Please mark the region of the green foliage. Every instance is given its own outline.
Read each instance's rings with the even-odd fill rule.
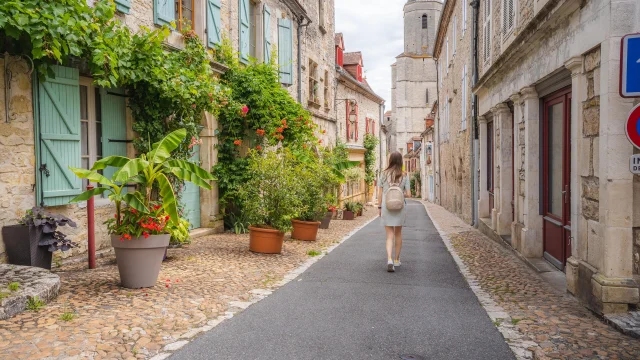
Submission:
[[[365,166],[365,180],[366,184],[370,186],[374,183],[375,177],[375,169],[374,169],[376,158],[376,147],[379,143],[379,140],[372,134],[366,134],[364,138],[365,156],[364,154]]]
[[[12,282],[8,284],[7,288],[11,291],[17,291],[19,289],[20,285],[20,283],[18,282]]]
[[[249,223],[247,218],[244,213],[237,214],[233,213],[229,213],[224,219],[225,223],[225,227],[232,230],[236,234],[243,234],[249,232]]]
[[[307,255],[312,256],[310,257],[315,257],[323,254],[321,253],[323,252],[316,250],[312,250],[314,249],[307,251]]]
[[[410,180],[410,189],[413,196],[416,196],[418,188],[419,189],[421,185],[420,171],[413,173],[413,174]]]
[[[344,210],[356,213],[358,212],[359,206],[357,202],[351,201],[348,201],[344,202]]]
[[[209,172],[190,162],[171,158],[171,154],[185,141],[186,129],[177,129],[153,145],[150,151],[139,158],[130,159],[122,156],[110,156],[96,162],[91,170],[75,168],[70,168],[78,177],[99,183],[103,186],[85,192],[72,199],[71,202],[84,201],[95,195],[107,193],[109,197],[116,205],[116,224],[109,229],[113,232],[120,235],[130,234],[134,231],[139,236],[141,229],[121,228],[127,225],[122,222],[122,202],[142,215],[151,218],[158,218],[159,207],[152,207],[154,185],[158,190],[158,195],[162,200],[161,206],[170,218],[170,223],[180,225],[180,221],[177,203],[173,186],[168,180],[168,176],[173,176],[182,181],[188,181],[206,189],[212,189],[208,181],[215,179]],[[98,173],[109,165],[118,169],[113,175],[111,180]],[[124,184],[137,183],[142,191],[123,193]]]
[[[5,292],[0,292],[0,301],[7,297],[11,296],[11,293]]]
[[[303,207],[302,202],[298,195],[300,192],[301,184],[295,172],[295,160],[292,154],[288,150],[277,151],[271,151],[264,154],[251,150],[248,169],[249,181],[236,192],[243,205],[243,211],[250,225],[276,229],[285,232],[292,228],[291,220],[298,218]]]
[[[318,221],[323,218],[327,210],[327,206],[332,203],[332,191],[339,183],[329,164],[313,152],[307,151],[299,151],[294,153],[298,162],[294,171],[301,184],[298,196],[304,206],[298,219],[304,221]]]
[[[222,76],[222,85],[231,89],[231,93],[222,103],[223,107],[218,115],[218,164],[212,169],[218,180],[221,206],[224,210],[227,227],[243,233],[247,222],[241,219],[244,206],[242,199],[238,194],[251,178],[247,148],[260,152],[267,148],[279,146],[302,151],[318,147],[319,141],[315,134],[317,126],[311,119],[311,115],[281,86],[277,65],[258,63],[254,61],[247,65],[238,64],[238,56],[231,47],[231,42],[225,38],[222,44],[214,52],[215,58],[231,68]]]
[[[75,318],[75,314],[71,312],[64,312],[64,313],[60,315],[60,320],[68,322],[73,320]]]
[[[38,296],[33,296],[35,297],[29,297],[27,300],[26,309],[32,311],[38,311],[44,307],[46,305],[44,301],[40,300]]]
[[[171,245],[178,246],[185,244],[189,244],[191,241],[189,229],[190,223],[185,218],[181,218],[178,224],[171,223],[167,225],[167,229],[169,234],[171,235],[170,242]]]

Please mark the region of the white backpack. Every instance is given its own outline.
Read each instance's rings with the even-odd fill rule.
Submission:
[[[389,183],[390,186],[385,196],[385,202],[387,210],[394,211],[399,211],[403,209],[405,205],[405,199],[403,190],[401,187],[404,177],[401,176],[400,183]]]

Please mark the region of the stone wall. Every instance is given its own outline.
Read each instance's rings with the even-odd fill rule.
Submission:
[[[358,105],[359,120],[358,125],[358,141],[347,140],[346,127],[347,122],[346,105],[346,101],[338,101],[337,110],[337,117],[338,137],[340,141],[346,144],[351,145],[363,146],[364,137],[366,133],[366,124],[365,119],[368,118],[375,120],[376,133],[381,125],[380,112],[380,104],[372,100],[363,94],[362,91],[357,91],[339,82],[336,95],[338,99],[355,99]],[[375,135],[378,136],[377,132]]]
[[[439,132],[438,141],[439,164],[436,170],[440,174],[439,195],[440,204],[448,210],[456,214],[468,223],[472,221],[472,190],[471,181],[473,174],[472,170],[470,144],[471,128],[473,123],[471,109],[471,45],[472,29],[471,7],[464,1],[456,1],[454,7],[450,10],[445,9],[440,27],[446,26],[446,30],[443,34],[444,39],[449,39],[449,52],[450,64],[444,64],[439,79],[442,83],[439,93],[438,104],[440,121],[436,128]],[[442,123],[448,99],[450,108],[448,134],[442,134]],[[462,13],[462,8],[467,5],[467,29],[463,34]],[[463,99],[462,80],[466,64],[466,97]],[[457,19],[456,40],[456,48],[453,47],[454,21],[454,15]],[[446,51],[446,42],[441,42],[443,49],[437,49],[436,53],[440,52],[440,60],[444,59],[443,55]],[[466,108],[466,126],[464,126],[462,117],[464,105]]]

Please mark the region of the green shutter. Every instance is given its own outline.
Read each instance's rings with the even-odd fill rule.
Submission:
[[[290,19],[278,19],[278,49],[280,78],[280,82],[288,85],[293,84],[293,40],[292,23]]]
[[[119,11],[126,14],[129,14],[131,5],[131,0],[115,0],[116,8]]]
[[[123,156],[127,156],[127,138],[126,115],[126,99],[124,96],[125,92],[121,89],[107,89],[101,88],[100,93],[101,121],[102,135],[101,139],[102,153],[102,158],[114,155]],[[110,179],[117,168],[108,167],[103,170],[103,175]]]
[[[201,226],[200,190],[200,187],[190,182],[185,182],[181,199],[181,204],[185,212],[183,218],[189,221],[191,229],[200,228]],[[195,145],[193,148],[194,153],[190,161],[200,166],[200,146]]]
[[[240,61],[244,63],[248,63],[249,59],[250,51],[250,19],[249,15],[250,5],[249,0],[239,0],[239,41],[240,57]]]
[[[271,25],[270,21],[271,19],[271,11],[269,7],[265,3],[263,14],[263,21],[264,27],[263,31],[264,37],[263,41],[264,45],[264,63],[271,63],[271,50],[272,46],[271,37],[271,33],[270,29]]]
[[[175,4],[174,0],[154,0],[154,23],[158,25],[170,25],[171,22],[175,20]]]
[[[220,0],[207,0],[207,39],[209,47],[213,47],[217,44],[221,44],[221,5]]]
[[[79,70],[58,66],[53,66],[55,79],[48,78],[45,82],[38,82],[38,119],[36,127],[37,172],[37,202],[43,206],[55,206],[68,204],[70,200],[82,192],[82,181],[69,170],[69,166],[81,168],[80,119],[80,103]]]

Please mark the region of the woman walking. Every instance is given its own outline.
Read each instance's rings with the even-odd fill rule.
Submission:
[[[383,171],[378,180],[378,185],[382,194],[379,198],[379,214],[386,231],[387,271],[394,272],[396,267],[401,266],[400,256],[402,245],[402,228],[405,218],[406,209],[404,197],[410,195],[410,185],[409,178],[403,172],[403,159],[401,153],[394,151],[389,158],[388,167]],[[394,241],[395,239],[395,258],[393,257]]]

